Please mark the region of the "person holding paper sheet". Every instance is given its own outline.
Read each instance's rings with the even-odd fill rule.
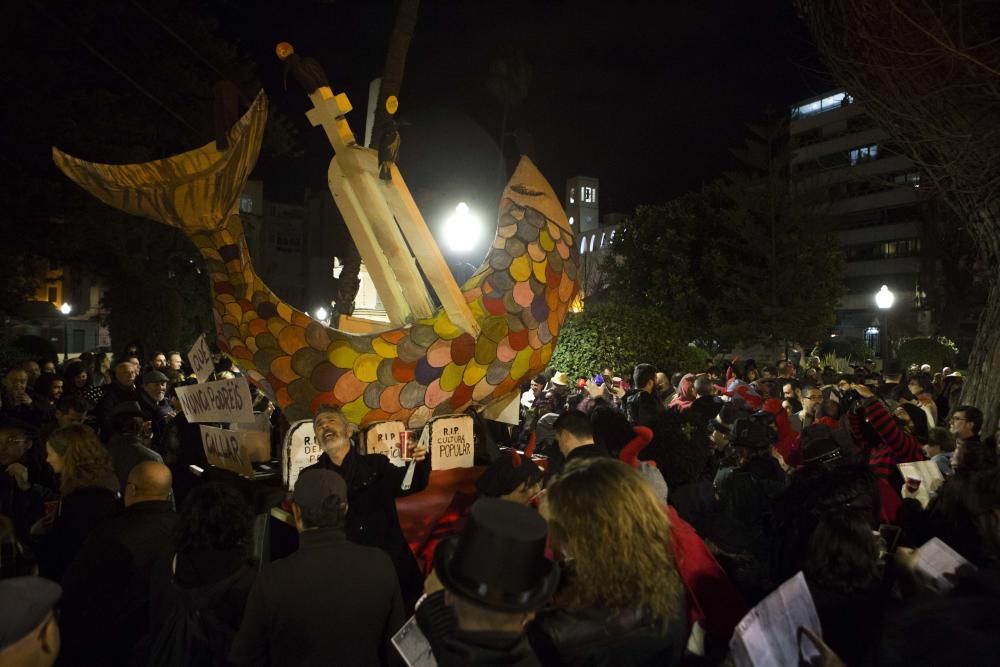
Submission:
[[[394,499],[422,491],[428,484],[430,473],[430,461],[426,445],[417,445],[411,450],[415,468],[411,486],[404,490],[403,485],[408,467],[396,467],[383,454],[360,454],[351,447],[351,424],[339,407],[325,405],[319,407],[313,418],[314,432],[323,452],[316,463],[304,470],[318,469],[331,470],[343,476],[347,483],[349,507],[345,532],[349,539],[358,544],[379,547],[387,553],[394,563],[407,608],[411,609],[421,594],[423,581],[417,562],[402,533]]]

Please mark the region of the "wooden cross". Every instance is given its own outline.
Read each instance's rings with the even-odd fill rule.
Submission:
[[[434,315],[434,306],[417,265],[423,270],[453,324],[474,336],[479,335],[479,326],[396,166],[392,166],[392,181],[378,179],[378,151],[359,145],[345,117],[353,108],[345,93],[335,94],[325,85],[309,95],[314,107],[305,114],[313,126],[322,126],[335,152],[328,171],[328,185],[377,289],[392,326],[398,326]],[[410,253],[406,242],[416,256],[416,260]]]

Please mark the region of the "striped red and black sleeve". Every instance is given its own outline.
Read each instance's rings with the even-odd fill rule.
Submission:
[[[892,451],[885,444],[871,450],[868,461],[876,476],[882,479],[888,479],[895,465],[893,458]]]
[[[925,459],[921,443],[917,438],[901,429],[894,418],[879,401],[873,401],[865,407],[867,420],[878,434],[888,448],[892,463],[899,463],[921,461]]]

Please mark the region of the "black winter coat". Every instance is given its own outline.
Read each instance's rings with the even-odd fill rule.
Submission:
[[[542,610],[525,628],[531,644],[542,663],[547,666],[630,667],[647,666],[668,667],[679,664],[687,638],[687,625],[681,618],[670,625],[664,634],[639,610],[617,611],[593,608],[570,612],[559,608]]]
[[[632,390],[624,399],[626,417],[631,424],[644,426],[652,428],[655,424],[658,416],[665,411],[663,404],[653,394],[640,390]]]
[[[349,505],[345,530],[347,537],[356,544],[378,547],[389,555],[395,567],[404,599],[409,607],[422,595],[423,579],[414,556],[402,532],[394,498],[407,496],[425,489],[429,480],[430,462],[429,457],[416,465],[411,488],[405,491],[401,487],[407,468],[394,465],[382,454],[361,455],[351,449],[340,466],[333,463],[325,452],[320,456],[317,463],[307,468],[330,469],[341,475],[347,483]]]
[[[487,666],[536,667],[541,665],[524,633],[486,632],[470,632],[459,629],[454,612],[444,602],[444,591],[438,591],[427,596],[416,611],[417,623],[431,647],[439,667],[464,667],[468,665]]]
[[[259,574],[247,601],[242,623],[230,653],[230,661],[237,665],[308,666],[330,665],[367,667],[385,663],[391,636],[402,626],[404,619],[401,597],[391,561],[380,550],[351,543],[340,528],[310,529],[300,534],[300,547],[296,553],[267,565]]]
[[[127,402],[140,402],[140,392],[134,387],[129,388],[123,387],[116,382],[105,387],[101,397],[97,403],[94,411],[99,423],[102,439],[106,441],[112,435],[110,419],[111,412],[117,405]]]
[[[248,596],[256,579],[257,569],[246,557],[246,548],[241,546],[227,551],[210,550],[176,554],[154,565],[150,585],[150,633],[141,643],[139,664],[148,665],[182,664],[186,667],[228,667],[228,654],[242,621]]]
[[[62,497],[50,532],[36,541],[35,550],[39,557],[42,575],[58,581],[71,562],[75,559],[92,530],[106,519],[120,512],[122,507],[116,492],[110,489],[117,488],[117,480],[111,475],[104,486],[92,486],[79,488]]]
[[[62,582],[64,591],[62,601],[63,654],[68,658],[101,655],[105,665],[125,665],[130,659],[136,642],[147,631],[149,586],[153,565],[171,553],[177,518],[170,501],[146,501],[136,503],[96,527],[89,536],[79,555],[67,570]],[[65,664],[83,664],[70,661]]]

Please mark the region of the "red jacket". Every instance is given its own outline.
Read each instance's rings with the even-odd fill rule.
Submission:
[[[778,439],[775,445],[775,449],[789,466],[798,465],[800,461],[800,435],[792,427],[787,413],[777,399],[768,399],[763,406],[763,410],[769,412],[774,416],[775,424],[778,434]]]
[[[675,561],[686,591],[689,624],[697,622],[704,628],[710,641],[727,644],[737,624],[749,610],[749,606],[736,589],[694,528],[680,517],[672,506],[666,506],[664,510],[670,522]]]

